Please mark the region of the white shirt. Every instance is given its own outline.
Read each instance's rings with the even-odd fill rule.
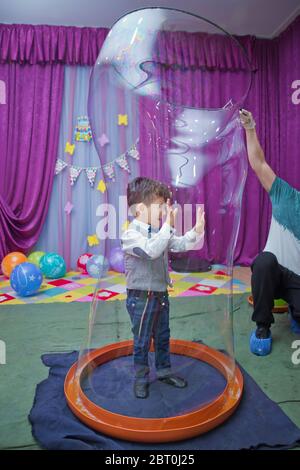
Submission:
[[[181,252],[196,249],[202,249],[204,242],[204,234],[199,235],[193,228],[182,236],[176,236],[175,233],[176,233],[175,229],[165,222],[162,226],[161,229],[156,231],[152,229],[149,238],[149,225],[136,219],[135,218],[123,234],[121,238],[123,250],[134,256],[139,256],[154,259],[162,255],[165,250],[167,249],[172,252]]]
[[[165,291],[168,285],[172,286],[168,270],[168,251],[179,252],[195,249],[201,249],[204,243],[204,234],[198,235],[194,229],[187,232],[182,236],[176,236],[175,231],[169,224],[164,223],[160,230],[149,232],[150,225],[134,219],[122,236],[121,239],[122,248],[125,253],[124,258],[125,271],[127,286],[130,289]]]

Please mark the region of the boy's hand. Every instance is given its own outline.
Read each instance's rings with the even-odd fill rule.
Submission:
[[[173,209],[171,205],[170,199],[168,199],[166,205],[167,216],[166,217],[166,223],[167,223],[172,227],[174,228],[175,224],[176,217],[178,210],[177,208]]]
[[[204,233],[205,225],[205,214],[204,209],[203,207],[199,207],[197,211],[196,225],[195,225],[194,229],[196,232],[196,233],[200,235]]]
[[[245,130],[254,129],[256,125],[256,124],[251,112],[250,112],[246,110],[242,109],[239,111],[240,117],[240,121],[243,126]]]

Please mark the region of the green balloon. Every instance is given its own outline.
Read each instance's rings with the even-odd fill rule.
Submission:
[[[40,262],[41,258],[45,255],[45,252],[39,251],[35,251],[37,252],[32,252],[28,257],[28,262],[35,264],[38,267],[40,267]]]

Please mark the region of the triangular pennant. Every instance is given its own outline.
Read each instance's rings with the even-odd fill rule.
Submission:
[[[90,167],[85,169],[87,177],[92,188],[94,185],[95,179],[97,171],[97,167]]]
[[[137,160],[141,159],[140,158],[140,157],[139,153],[135,144],[131,147],[131,148],[126,154],[126,155],[131,157]]]
[[[115,172],[114,165],[111,163],[109,163],[103,166],[103,171],[105,175],[109,177],[112,181],[115,181]]]
[[[127,162],[126,154],[123,154],[115,160],[118,165],[123,169],[129,173],[130,173],[130,169],[128,165],[128,160]]]
[[[72,186],[73,186],[76,181],[78,177],[81,172],[82,168],[71,166],[70,169],[70,182]]]
[[[55,175],[58,175],[67,165],[67,163],[60,159],[57,159],[55,169]]]

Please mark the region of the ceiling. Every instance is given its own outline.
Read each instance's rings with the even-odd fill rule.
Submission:
[[[250,34],[260,37],[270,38],[279,34],[300,12],[300,0],[184,0],[162,0],[158,1],[130,0],[0,0],[0,23],[64,25],[98,27],[110,27],[120,17],[132,10],[148,6],[160,6],[177,8],[206,17],[221,26],[230,33],[240,35]]]

